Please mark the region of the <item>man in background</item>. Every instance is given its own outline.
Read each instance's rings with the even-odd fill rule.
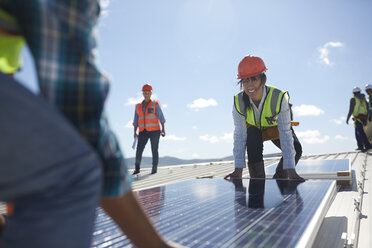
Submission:
[[[152,92],[152,86],[146,83],[142,88],[144,99],[141,103],[136,104],[135,109],[135,113],[133,122],[134,130],[134,138],[137,139],[138,137],[138,142],[136,151],[135,168],[133,175],[140,173],[140,166],[143,152],[148,141],[150,139],[152,154],[152,169],[151,174],[157,173],[157,169],[159,158],[158,150],[160,135],[165,136],[165,119],[159,103],[160,102],[151,100]],[[137,135],[137,127],[139,133]]]
[[[355,135],[357,143],[357,150],[360,150],[364,152],[372,148],[372,146],[368,140],[363,128],[367,124],[368,112],[368,107],[367,102],[365,98],[365,95],[361,93],[361,89],[358,87],[354,87],[352,92],[354,96],[350,100],[349,111],[346,120],[346,124],[348,124],[349,119],[353,114],[353,118],[355,127]]]

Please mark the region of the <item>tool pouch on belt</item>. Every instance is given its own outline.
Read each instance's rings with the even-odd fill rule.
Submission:
[[[268,127],[262,130],[261,129],[262,135],[262,140],[264,141],[271,140],[275,140],[279,139],[279,133],[277,125],[272,127]],[[291,121],[291,126],[298,126],[299,124],[299,122],[297,122]],[[246,123],[247,128],[251,126],[250,124]]]
[[[279,139],[279,132],[277,126],[273,126],[275,127],[269,127],[262,130],[262,140],[264,141],[271,140],[275,140]]]

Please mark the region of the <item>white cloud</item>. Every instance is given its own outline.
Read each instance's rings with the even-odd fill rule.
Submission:
[[[187,107],[196,111],[198,111],[202,108],[204,108],[212,106],[216,106],[217,104],[217,102],[213,99],[212,98],[208,99],[209,100],[203,98],[199,98],[199,99],[194,100],[192,104],[187,104]]]
[[[320,57],[321,62],[328,66],[332,65],[333,64],[329,59],[329,48],[340,47],[344,46],[343,45],[343,43],[339,42],[326,42],[319,50],[320,54],[319,59]]]
[[[186,137],[178,137],[174,135],[167,135],[162,139],[166,140],[175,141],[182,141],[186,140]]]
[[[192,129],[197,130],[198,128],[198,127],[194,125],[193,124]]]
[[[217,136],[210,136],[207,134],[205,135],[203,135],[199,137],[201,140],[211,143],[215,143],[219,142],[219,140]]]
[[[125,106],[135,105],[136,104],[142,101],[143,99],[143,97],[139,96],[136,98],[129,98],[125,104]]]
[[[100,0],[101,9],[102,8],[107,8],[109,6],[110,2],[110,0]]]
[[[318,116],[324,114],[324,111],[321,109],[313,105],[311,105],[301,104],[300,106],[296,106],[292,108],[295,115],[296,116]]]
[[[199,136],[200,139],[206,142],[212,143],[217,143],[221,141],[232,142],[234,137],[233,133],[225,133],[221,136],[220,137],[207,134]]]
[[[193,153],[192,156],[194,158],[198,158],[199,156],[199,154]]]
[[[108,14],[108,9],[107,11],[109,4],[110,6],[110,0],[100,0],[101,13],[100,14],[104,17],[106,17]]]
[[[226,142],[233,141],[233,133],[224,133],[224,134],[221,138],[221,140],[228,141]]]
[[[340,125],[345,122],[346,118],[347,117],[341,116],[343,117],[340,117],[336,119],[332,119],[329,121],[335,124]]]
[[[347,137],[340,135],[336,135],[335,138],[337,140],[348,140],[348,137]]]
[[[133,123],[134,122],[130,121],[125,125],[125,128],[133,128]]]
[[[144,96],[143,98],[142,93],[137,93],[137,97],[135,98],[131,98],[133,97],[128,98],[126,103],[123,105],[128,106],[134,105],[143,101],[144,100]],[[151,100],[155,100],[157,99],[157,95],[155,94],[153,94],[151,98],[153,99]],[[165,105],[161,105],[162,107],[165,106],[164,108],[165,108],[169,105],[163,104]]]
[[[164,109],[168,107],[168,105],[166,104],[161,104],[161,108]]]
[[[300,132],[296,131],[296,135],[304,141],[305,143],[310,144],[322,144],[326,142],[330,139],[330,137],[326,135],[322,137],[319,131],[320,130],[305,130],[307,131]]]
[[[217,143],[221,141],[232,142],[233,140],[233,133],[224,133],[223,136],[217,137],[219,136],[214,136],[206,134],[198,137],[200,138],[200,139],[206,142],[213,143]]]

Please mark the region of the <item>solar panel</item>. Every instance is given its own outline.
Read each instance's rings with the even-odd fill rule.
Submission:
[[[296,170],[298,174],[307,179],[323,179],[346,180],[351,180],[351,176],[350,159],[332,159],[330,160],[300,160],[297,165]],[[275,170],[278,164],[273,164],[273,165],[266,167],[265,170],[267,177],[270,177],[275,174]]]
[[[231,182],[221,179],[196,179],[143,190],[136,192],[146,211],[156,226],[158,230],[165,238],[189,247],[291,247],[311,244],[330,203],[336,191],[335,181],[308,181],[301,183],[287,180],[257,179],[242,179]],[[129,241],[107,215],[99,208],[91,247],[132,247]]]

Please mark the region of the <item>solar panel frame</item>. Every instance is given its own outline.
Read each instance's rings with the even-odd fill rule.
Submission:
[[[296,170],[299,175],[306,179],[315,179],[338,180],[351,180],[351,168],[350,159],[327,159],[325,160],[300,160],[296,166]],[[276,163],[269,166],[265,167],[266,178],[271,178],[275,174],[275,170],[278,164]],[[327,163],[331,165],[325,170],[321,170],[323,165],[327,168]],[[314,169],[314,171],[310,171],[310,168]]]

